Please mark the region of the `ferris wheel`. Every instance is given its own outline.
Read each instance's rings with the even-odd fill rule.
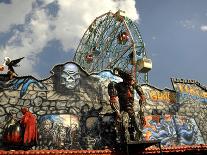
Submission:
[[[74,57],[73,61],[77,63],[82,67],[89,73],[98,72],[108,69],[112,69],[118,67],[125,70],[131,70],[135,76],[137,81],[140,83],[148,83],[148,71],[150,71],[152,67],[152,63],[150,59],[147,58],[147,55],[144,42],[143,41],[141,35],[137,26],[132,20],[123,15],[123,11],[120,10],[115,13],[109,12],[102,15],[96,18],[88,28],[84,34],[79,44]]]

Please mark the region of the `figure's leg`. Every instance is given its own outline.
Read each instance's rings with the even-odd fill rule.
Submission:
[[[116,135],[116,142],[118,143],[122,143],[121,134],[122,136],[121,129],[121,123],[116,121],[115,127]]]
[[[129,116],[127,112],[122,112],[122,119],[123,117],[122,121],[123,120],[122,122],[123,126],[124,134],[125,138],[124,136],[126,142],[130,142],[130,134],[128,129],[129,127]]]
[[[139,120],[136,116],[135,118],[135,113],[133,109],[130,108],[128,111],[129,117],[131,118],[131,122],[136,131],[135,140],[137,141],[141,141],[142,139],[142,130],[140,126]]]

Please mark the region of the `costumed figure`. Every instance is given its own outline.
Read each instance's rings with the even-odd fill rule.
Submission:
[[[78,134],[78,129],[77,124],[72,124],[70,131],[71,129],[70,133],[71,137],[71,149],[79,149],[80,147],[78,135],[79,133]]]
[[[17,73],[15,72],[13,67],[17,67],[19,65],[17,65],[24,57],[18,59],[12,60],[8,57],[5,57],[4,60],[4,64],[0,66],[0,71],[3,71],[4,69],[5,64],[8,68],[8,70],[7,75],[8,75],[10,80],[17,76]]]
[[[29,108],[23,107],[21,110],[21,111],[23,115],[21,119],[20,123],[23,129],[23,145],[28,146],[32,146],[36,144],[37,142],[37,124],[36,117],[27,109]]]
[[[110,104],[113,110],[115,111],[116,115],[116,129],[118,133],[117,133],[119,138],[118,138],[120,142],[129,142],[131,137],[128,129],[129,127],[128,123],[126,123],[130,118],[131,123],[135,130],[136,131],[135,140],[138,141],[142,140],[142,125],[143,127],[145,120],[144,122],[143,104],[146,100],[142,89],[135,81],[131,73],[129,73],[118,68],[114,68],[114,72],[118,72],[118,74],[123,80],[124,81],[119,83],[113,82],[109,83],[108,88],[108,93],[110,97]],[[134,90],[136,90],[136,91],[140,97],[139,103],[140,109],[139,114],[139,118],[135,116],[135,112],[133,108],[134,104]],[[123,126],[124,128],[124,135],[125,137],[123,139]],[[128,116],[128,120],[126,116],[126,114]]]

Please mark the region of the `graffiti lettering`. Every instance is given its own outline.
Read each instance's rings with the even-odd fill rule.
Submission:
[[[157,102],[157,101],[161,101],[171,103],[176,103],[176,95],[175,93],[163,91],[152,90],[149,92],[149,96],[151,100]]]
[[[192,85],[182,84],[177,84],[178,88],[181,93],[187,93],[192,96],[196,96],[202,98],[207,98],[207,92],[204,91],[200,89],[198,89],[198,87],[193,85],[192,87]]]
[[[197,83],[198,85],[199,82],[195,80],[185,79],[171,78],[173,82],[180,83],[192,83],[190,84]]]
[[[207,90],[207,89],[204,85],[200,85],[202,84],[196,80],[185,79],[171,78],[172,82],[175,84],[176,83],[189,84],[195,84],[201,87],[202,87],[202,88]]]

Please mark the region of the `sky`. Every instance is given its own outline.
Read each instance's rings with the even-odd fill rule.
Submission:
[[[75,51],[83,34],[95,18],[109,11],[115,12],[119,9],[124,10],[129,18],[137,22],[142,38],[145,43],[147,51],[147,55],[152,61],[153,67],[149,74],[149,83],[161,89],[166,87],[171,88],[170,77],[198,80],[201,84],[206,85],[207,70],[205,69],[206,63],[205,59],[207,56],[207,0],[102,0],[48,0],[0,0],[0,17],[1,21],[0,28],[0,63],[3,63],[4,56],[8,56],[14,59],[21,57],[25,57],[20,64],[21,66],[15,69],[19,75],[33,75],[39,79],[43,79],[48,77],[53,66],[60,63],[64,63],[68,61],[72,61]]]

